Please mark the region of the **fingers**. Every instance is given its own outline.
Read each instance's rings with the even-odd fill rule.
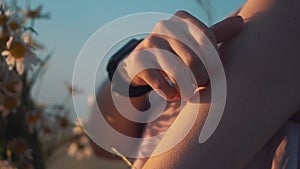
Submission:
[[[176,12],[175,15],[169,20],[178,20],[179,18],[194,25],[202,31],[213,43],[216,43],[216,39],[215,36],[211,30],[203,23],[197,19],[197,18],[185,11],[181,11],[183,10]]]
[[[183,11],[179,11],[170,19],[173,20],[178,20],[179,18],[183,20],[193,24],[198,27],[201,31],[203,31],[206,36],[214,43],[219,43],[228,40],[241,31],[243,27],[243,18],[240,16],[234,16],[227,18],[224,20],[214,25],[209,28],[195,17],[187,12]]]
[[[160,95],[167,100],[178,100],[179,96],[174,88],[170,84],[163,76],[160,72],[159,70],[153,69],[148,69],[143,71],[138,74],[138,78],[140,78],[142,79],[149,85]]]
[[[243,18],[239,16],[232,16],[234,17],[230,17],[214,25],[210,28],[214,34],[216,38],[217,43],[226,41],[228,40],[241,31],[243,27]]]
[[[192,72],[197,82],[198,86],[202,86],[208,83],[208,75],[204,65],[203,64],[200,58],[196,55],[194,51],[184,44],[178,40],[170,38],[168,38],[168,41],[172,49],[177,56],[179,56],[184,63]]]
[[[243,19],[239,16],[234,16],[226,19],[216,24],[209,28],[195,17],[184,11],[179,11],[168,21],[159,22],[154,30],[135,50],[137,51],[147,49],[156,49],[154,48],[162,49],[168,51],[177,55],[192,72],[197,81],[198,85],[199,86],[207,84],[208,80],[208,75],[204,66],[200,59],[194,51],[182,42],[176,39],[176,37],[180,37],[178,34],[182,35],[181,37],[186,38],[198,38],[193,34],[189,34],[188,29],[183,31],[180,26],[177,26],[179,20],[186,22],[191,23],[201,30],[210,40],[218,51],[217,44],[218,43],[228,40],[241,31],[243,27]],[[141,85],[148,84],[155,90],[163,97],[168,100],[179,100],[179,92],[173,79],[169,77],[165,73],[160,70],[156,69],[147,69],[137,74],[137,80],[133,80],[136,85]],[[157,63],[161,66],[162,70],[167,67],[173,67],[169,62],[163,61],[163,63]],[[171,80],[175,85],[175,87],[170,84],[167,79]],[[162,57],[157,55],[163,55],[165,54],[154,53],[158,58]],[[137,62],[142,59],[137,58]],[[177,72],[176,71],[176,75],[181,73]],[[164,35],[172,35],[169,37]],[[187,41],[191,41],[191,39],[187,39]]]
[[[169,63],[159,60],[155,58],[165,58],[166,53],[161,52],[154,49],[159,49],[173,53],[172,49],[170,46],[168,41],[164,38],[154,33],[151,34],[135,49],[140,51],[144,50],[143,56],[141,54],[131,57],[135,57],[134,62],[144,62],[141,64],[146,65],[151,64],[151,62],[158,62],[154,65],[160,65],[161,70],[155,69],[147,69],[143,71],[138,73],[132,80],[132,84],[137,85],[148,85],[152,87],[158,94],[167,100],[171,101],[172,100],[176,100],[179,98],[175,83],[171,85],[172,78],[167,75],[163,70],[163,66],[170,67]],[[146,60],[141,57],[148,57],[148,60]],[[149,63],[144,63],[147,61]],[[148,53],[148,55],[145,54]]]

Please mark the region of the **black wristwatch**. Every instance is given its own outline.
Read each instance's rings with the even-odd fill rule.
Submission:
[[[110,81],[112,81],[113,76],[120,62],[130,54],[134,49],[143,39],[139,40],[135,39],[132,39],[112,56],[110,59],[106,69],[107,70]],[[112,90],[124,96],[135,97],[141,96],[147,93],[153,89],[148,85],[140,86],[134,86],[130,85],[129,88],[129,93],[125,93],[128,91],[119,87],[119,86],[124,85],[129,85],[127,84],[129,83],[122,79],[117,82],[120,84],[112,84]]]

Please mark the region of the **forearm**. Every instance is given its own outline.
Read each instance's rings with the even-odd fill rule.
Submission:
[[[240,13],[246,20],[245,30],[235,38],[223,45],[221,52],[226,61],[225,66],[228,93],[227,97],[227,101],[222,120],[214,134],[205,144],[198,144],[198,138],[208,111],[209,105],[201,103],[199,113],[196,123],[191,131],[183,141],[179,143],[176,147],[161,155],[153,157],[146,163],[144,169],[153,168],[154,163],[159,168],[169,168],[176,169],[187,168],[191,169],[195,168],[214,169],[224,168],[232,169],[239,168],[259,150],[267,141],[300,107],[300,83],[299,74],[300,54],[298,49],[300,32],[299,19],[295,18],[299,15],[299,9],[300,5],[298,1],[281,1],[271,0],[261,1],[251,0],[243,8]],[[173,129],[169,131],[158,147],[164,145],[167,140],[177,137],[176,128],[189,123],[188,115],[184,118],[178,119],[175,123]],[[201,99],[209,98],[206,90],[201,96]]]
[[[140,136],[143,124],[139,123],[136,123],[127,119],[127,118],[122,116],[118,111],[115,106],[115,104],[112,98],[111,93],[110,83],[106,82],[103,87],[99,92],[97,98],[97,102],[100,110],[103,115],[109,124],[115,129],[121,133],[132,137],[138,137]],[[146,104],[146,97],[142,96],[144,97],[135,98],[131,99],[131,103],[137,108],[140,109],[144,109]],[[117,98],[119,97],[123,97],[124,96],[118,95]]]
[[[106,81],[104,84],[100,89],[97,95],[97,104],[92,111],[92,115],[93,113],[99,113],[101,112],[103,116],[110,126],[119,132],[125,135],[132,137],[140,137],[142,133],[144,124],[140,123],[136,123],[122,116],[118,111],[115,106],[115,104],[113,101],[111,93],[110,82]],[[147,105],[147,99],[146,95],[144,96],[143,96],[131,99],[131,103],[138,109],[145,109]],[[111,158],[115,158],[116,157],[107,152],[95,144],[93,144],[94,150],[97,155],[101,157]],[[99,131],[97,132],[103,133],[103,136],[109,134],[108,132],[100,128],[95,130]],[[114,93],[118,99],[118,97],[124,97],[122,96],[121,96],[116,93]],[[93,115],[90,117],[92,118],[97,117],[97,115]],[[95,109],[100,109],[100,112]],[[91,122],[93,122],[93,119],[90,119]]]

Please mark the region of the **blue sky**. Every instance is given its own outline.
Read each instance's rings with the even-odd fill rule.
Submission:
[[[181,9],[186,10],[204,22],[207,23],[206,15],[200,5],[196,0],[126,0],[88,0],[84,1],[80,0],[65,1],[51,0],[44,1],[40,0],[32,0],[31,5],[33,8],[40,3],[44,4],[44,11],[51,11],[51,20],[42,20],[36,23],[36,28],[39,33],[38,39],[46,45],[49,50],[56,48],[44,80],[39,98],[42,102],[55,103],[63,99],[66,93],[64,83],[67,81],[71,82],[73,69],[77,57],[86,40],[96,31],[106,24],[120,17],[135,13],[146,12],[162,12],[172,14]],[[242,5],[246,0],[206,0],[210,2],[209,9],[212,14],[214,23],[229,15],[233,11]]]

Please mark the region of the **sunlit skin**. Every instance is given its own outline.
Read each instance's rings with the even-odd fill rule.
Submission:
[[[140,137],[142,133],[144,124],[139,123],[135,123],[125,118],[120,114],[119,114],[114,106],[111,96],[109,83],[105,83],[98,95],[97,100],[99,107],[101,111],[111,126],[118,131],[126,135],[133,137]],[[226,20],[215,25],[211,27],[211,30],[207,30],[209,29],[201,23],[201,30],[210,31],[210,35],[209,36],[214,43],[215,47],[217,42],[221,42],[225,41],[229,39],[236,34],[238,34],[242,28],[243,23],[240,17],[235,17]],[[143,96],[131,98],[131,102],[136,108],[140,110],[144,110],[148,108],[148,95]],[[150,46],[155,46],[161,43],[159,37],[158,40],[149,35],[149,40],[145,39],[147,40],[135,49],[139,50],[142,48],[146,48]],[[204,76],[197,76],[202,79],[201,84],[207,84],[207,77],[206,72],[203,68],[200,74]],[[98,148],[95,152],[99,155],[106,157],[108,153]],[[194,19],[194,17],[183,11],[179,11],[177,14],[178,16],[185,15]],[[134,81],[135,85],[140,84],[145,84],[145,80],[138,80]],[[203,86],[198,88],[196,92],[203,91],[207,87]],[[173,98],[174,93],[170,93],[168,97],[171,101]],[[170,102],[169,109],[165,110],[169,112],[172,110],[172,102]],[[139,76],[140,79],[150,77],[142,75]],[[163,92],[170,91],[174,91],[164,88]],[[168,126],[173,122],[171,119],[166,126]],[[178,102],[179,97],[175,98]],[[183,59],[186,56],[182,55]],[[154,73],[150,71],[149,74]],[[149,79],[146,81],[151,82]],[[149,44],[153,42],[153,45]],[[163,73],[162,76],[166,76]],[[175,114],[178,111],[174,111]],[[123,97],[122,95],[118,97]]]
[[[229,96],[227,100],[227,104],[221,124],[211,139],[200,147],[197,141],[200,131],[204,122],[209,105],[205,104],[201,104],[201,111],[196,124],[187,137],[179,144],[171,150],[159,156],[152,157],[146,164],[143,169],[151,169],[155,166],[162,168],[203,168],[207,169],[232,168],[240,168],[253,157],[256,152],[271,138],[273,134],[295,114],[299,108],[300,93],[299,88],[299,58],[298,41],[300,26],[297,16],[299,16],[299,3],[292,0],[285,1],[269,0],[263,1],[253,0],[249,0],[238,14],[242,16],[246,21],[244,30],[237,36],[222,45],[221,50],[221,56],[224,63],[228,82],[228,88]],[[115,123],[110,124],[116,128],[122,128],[123,133],[138,131],[134,135],[139,136],[139,124],[131,125],[126,129],[127,120],[122,120],[119,124]],[[101,105],[101,100],[110,103],[106,98],[110,98],[110,94],[104,90],[109,90],[106,85],[99,94],[100,98],[99,102]],[[104,106],[103,111],[106,115],[105,109],[111,117],[118,116],[114,108]],[[268,153],[263,158],[267,158],[257,165],[264,166],[264,163],[271,163],[267,159],[272,159],[274,154]],[[202,99],[209,99],[208,88],[202,91]],[[143,97],[134,99],[137,106],[144,103]],[[170,131],[168,139],[172,139],[172,136],[176,136],[176,131]],[[177,124],[188,122],[186,119],[180,119],[181,122]],[[290,43],[279,43],[279,40],[292,42]]]
[[[239,13],[246,21],[244,30],[234,38],[221,46],[221,53],[223,58],[227,80],[228,93],[227,98],[227,102],[222,120],[214,135],[205,143],[200,145],[197,140],[207,113],[205,105],[201,105],[201,109],[196,124],[187,137],[173,149],[161,155],[153,157],[147,162],[143,169],[151,169],[154,164],[160,168],[170,168],[174,169],[189,168],[194,168],[217,169],[221,168],[230,169],[241,169],[259,150],[274,134],[283,125],[298,111],[300,107],[299,102],[300,98],[299,59],[300,54],[298,49],[300,24],[298,19],[300,3],[297,1],[289,0],[285,1],[273,0],[257,1],[259,0],[249,0],[244,6]],[[268,151],[261,158],[266,159],[260,161],[257,166],[264,166],[272,161],[273,156],[272,152]],[[171,131],[166,139],[171,139],[176,136],[176,131]],[[181,123],[185,123],[186,119],[182,119],[177,125]],[[202,98],[208,97],[203,92]]]
[[[184,44],[178,40],[166,36],[160,35],[156,32],[162,29],[166,29],[166,23],[173,23],[180,18],[184,22],[189,23],[195,26],[200,30],[203,31],[215,47],[217,49],[217,43],[223,42],[229,39],[233,36],[237,34],[242,28],[243,22],[242,18],[237,16],[228,18],[221,22],[211,27],[210,29],[204,24],[188,13],[184,11],[178,11],[174,16],[165,22],[161,22],[156,25],[152,33],[145,38],[145,40],[138,45],[135,50],[136,51],[153,48],[157,48],[166,50],[175,53],[181,60],[192,72],[194,77],[197,82],[198,86],[205,86],[208,81],[208,76],[204,66],[197,55],[188,47]],[[146,84],[150,86],[154,89],[163,92],[163,94],[159,93],[162,97],[168,100],[178,100],[180,97],[179,93],[183,93],[185,91],[179,91],[167,82],[166,77],[165,79],[166,74],[161,71],[154,69],[147,69],[137,74],[131,81],[132,85],[138,86]],[[132,63],[140,65],[147,65],[147,63],[143,63],[138,55],[134,55],[125,60],[125,64],[129,65]],[[164,64],[168,65],[169,64],[164,62],[159,64],[164,65]],[[172,76],[168,78],[172,81]],[[176,81],[175,83],[173,79],[173,81],[176,86]]]

